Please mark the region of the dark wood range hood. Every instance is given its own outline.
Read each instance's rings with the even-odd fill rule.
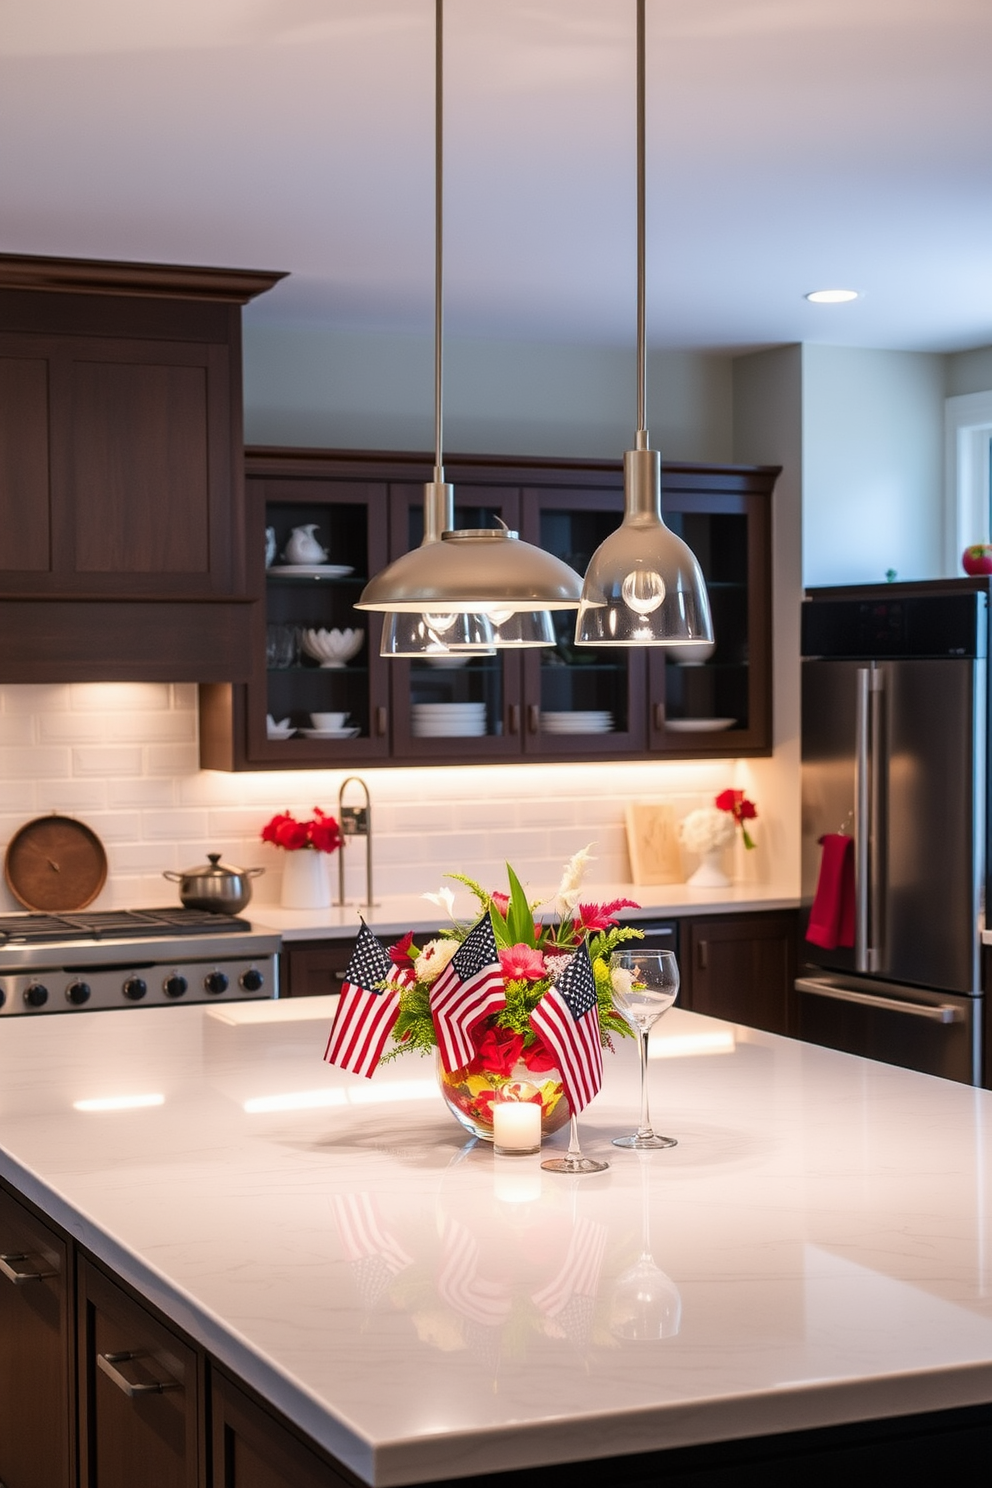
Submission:
[[[240,306],[284,277],[279,273],[0,255],[0,683],[127,680],[242,681],[249,675],[249,609],[260,597],[249,586],[245,561]]]

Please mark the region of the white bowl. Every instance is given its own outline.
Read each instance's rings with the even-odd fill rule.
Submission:
[[[311,712],[311,718],[313,727],[318,730],[339,730],[345,727],[349,716],[348,712]]]
[[[364,643],[364,630],[347,628],[343,630],[335,628],[330,630],[324,629],[302,629],[301,634],[301,645],[307,654],[322,664],[342,665],[356,655]]]

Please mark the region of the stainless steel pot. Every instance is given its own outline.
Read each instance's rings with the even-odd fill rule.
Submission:
[[[251,880],[266,871],[260,867],[244,869],[220,863],[220,854],[212,853],[208,855],[208,866],[197,865],[181,872],[168,870],[163,873],[164,878],[179,884],[179,896],[184,907],[224,914],[237,914],[250,902],[252,891]]]

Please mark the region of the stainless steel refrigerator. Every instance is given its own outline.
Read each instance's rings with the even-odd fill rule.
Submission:
[[[980,1084],[982,1018],[981,949],[988,871],[988,581],[965,581],[809,591],[802,612],[802,819],[804,931],[818,881],[823,834],[840,832],[854,838],[854,945],[827,950],[804,939],[797,989],[801,1038],[969,1083]]]

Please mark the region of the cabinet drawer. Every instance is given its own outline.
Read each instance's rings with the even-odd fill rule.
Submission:
[[[327,995],[340,991],[344,972],[347,967],[354,949],[355,938],[344,940],[324,940],[284,944],[281,954],[280,985],[282,996],[304,996]]]
[[[67,1249],[65,1242],[8,1193],[0,1187],[0,1478],[5,1488],[67,1488],[74,1481],[71,1456],[71,1387]]]
[[[337,1471],[313,1451],[290,1429],[258,1405],[215,1367],[211,1372],[211,1413],[212,1427],[211,1456],[213,1488],[352,1488],[356,1480]]]
[[[88,1261],[79,1261],[80,1488],[135,1488],[135,1484],[154,1484],[154,1488],[197,1488],[199,1480],[198,1439],[199,1360],[194,1350]]]

